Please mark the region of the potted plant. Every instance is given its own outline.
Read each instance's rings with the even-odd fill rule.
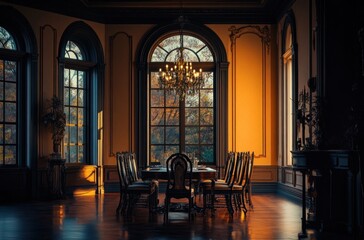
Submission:
[[[50,125],[52,133],[53,147],[53,153],[52,155],[56,156],[60,156],[60,146],[64,137],[65,133],[66,121],[66,116],[63,109],[63,103],[61,99],[56,96],[53,96],[51,100],[51,104],[48,111],[43,117],[43,122],[46,126]]]

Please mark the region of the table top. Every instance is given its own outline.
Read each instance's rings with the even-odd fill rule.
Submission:
[[[164,167],[149,167],[141,171],[141,177],[144,179],[168,179],[167,173],[167,169]],[[202,167],[202,166],[197,168],[193,168],[192,177],[194,179],[200,180],[207,179],[215,179],[216,177],[216,170],[212,168],[208,167]]]

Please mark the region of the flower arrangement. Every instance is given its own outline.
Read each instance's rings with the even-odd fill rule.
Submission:
[[[61,143],[65,134],[66,120],[66,116],[63,109],[63,103],[61,99],[56,96],[53,96],[51,100],[51,105],[48,112],[44,115],[42,119],[46,127],[49,123],[51,126],[52,133],[52,137],[54,148],[54,152],[58,152],[58,147]]]
[[[305,87],[301,90],[298,96],[298,108],[296,111],[296,117],[301,133],[301,137],[298,137],[297,142],[297,146],[298,150],[313,150],[318,148],[320,144],[321,139],[320,122],[320,118],[321,112],[319,98],[317,95],[313,96],[313,92],[315,92],[315,86],[312,82],[316,81],[315,77],[308,82],[309,90],[308,92]],[[306,130],[308,130],[308,134],[306,136]]]

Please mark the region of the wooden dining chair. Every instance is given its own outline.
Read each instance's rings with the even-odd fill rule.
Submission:
[[[252,152],[250,156],[250,159],[247,171],[245,192],[244,193],[245,201],[248,203],[249,207],[253,209],[253,205],[251,197],[252,191],[251,177],[252,175],[254,163],[254,152]]]
[[[188,156],[182,153],[175,153],[168,158],[166,162],[168,179],[167,184],[165,196],[165,202],[164,223],[169,223],[169,215],[171,199],[173,198],[177,199],[181,199],[185,198],[188,199],[188,217],[189,223],[191,220],[192,210],[194,206],[194,190],[192,180],[192,176],[193,166],[191,161]]]
[[[136,181],[133,171],[132,167],[133,165],[132,161],[131,154],[127,152],[122,153],[118,152],[116,155],[117,167],[120,185],[120,195],[119,202],[118,206],[116,210],[117,214],[122,214],[126,212],[128,217],[130,216],[134,207],[143,194],[147,199],[146,205],[148,206],[150,215],[153,212],[157,204],[156,200],[158,196],[158,186],[152,181],[146,182],[140,181]]]
[[[248,210],[245,204],[246,202],[249,203],[249,199],[248,201],[249,196],[248,189],[252,171],[254,158],[254,152],[250,153],[251,152],[243,152],[241,157],[242,161],[241,160],[242,166],[241,164],[241,169],[239,172],[232,188],[232,191],[234,202],[236,209],[243,210],[245,215],[246,214]]]
[[[235,152],[229,152],[226,163],[226,167],[225,171],[224,178],[215,180],[215,179],[206,180],[202,182],[201,187],[202,185],[203,199],[203,205],[204,213],[209,207],[212,211],[212,215],[214,215],[215,207],[216,195],[224,195],[225,199],[226,206],[228,209],[229,213],[233,214],[233,207],[232,209],[231,199],[232,195],[229,191],[232,186],[233,186],[237,169],[237,158]]]

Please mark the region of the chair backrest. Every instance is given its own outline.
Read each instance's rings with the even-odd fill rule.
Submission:
[[[249,153],[249,161],[247,167],[246,180],[246,184],[250,184],[252,172],[253,171],[254,157],[254,153],[253,151],[250,155]]]
[[[125,154],[126,156],[128,169],[129,177],[130,181],[133,182],[137,181],[140,179],[139,175],[137,162],[136,155],[135,153],[130,152],[126,152]]]
[[[235,169],[234,180],[233,184],[240,184],[242,182],[243,174],[244,176],[245,166],[245,152],[238,152],[236,155],[236,165]]]
[[[116,155],[117,168],[118,172],[120,186],[121,190],[126,188],[129,184],[130,181],[129,180],[126,163],[127,163],[126,159],[126,155],[125,153],[117,152]]]
[[[175,153],[168,158],[166,163],[167,169],[168,180],[166,192],[169,196],[176,198],[183,198],[187,197],[191,194],[192,180],[192,172],[193,168],[192,163],[188,156],[182,153]]]
[[[227,158],[226,165],[225,169],[224,178],[223,178],[226,183],[231,183],[233,180],[235,168],[236,163],[235,152],[229,152]]]
[[[234,184],[239,185],[244,185],[246,184],[247,166],[248,168],[249,158],[249,152],[240,152],[238,155],[238,157],[237,173],[234,183]]]

